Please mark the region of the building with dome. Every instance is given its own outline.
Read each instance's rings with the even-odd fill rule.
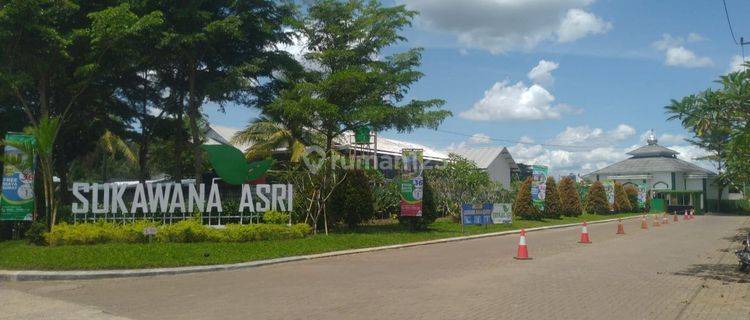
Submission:
[[[717,174],[712,171],[701,167],[694,164],[677,158],[678,152],[659,145],[655,135],[652,130],[647,140],[647,145],[638,148],[627,153],[631,157],[585,175],[584,178],[590,181],[615,181],[624,185],[631,184],[645,189],[655,198],[664,199],[665,205],[669,207],[686,206],[704,210],[707,202],[718,198],[718,188],[714,182]],[[728,191],[726,187],[721,198],[728,199]]]

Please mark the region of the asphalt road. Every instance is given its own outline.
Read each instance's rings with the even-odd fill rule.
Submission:
[[[750,319],[750,275],[737,272],[733,249],[737,247],[738,232],[750,229],[750,218],[735,216],[707,216],[655,228],[640,230],[640,220],[625,222],[626,235],[615,235],[616,223],[610,223],[588,226],[593,244],[578,244],[580,228],[548,230],[528,233],[529,250],[533,260],[519,261],[513,259],[518,241],[517,235],[495,237],[291,263],[233,271],[125,279],[48,282],[0,283],[0,319],[408,319]]]

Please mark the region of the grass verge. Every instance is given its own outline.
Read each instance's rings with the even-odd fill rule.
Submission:
[[[518,229],[600,220],[637,215],[632,214],[598,215],[586,214],[579,217],[570,217],[540,221],[516,220],[513,224],[480,226],[466,226],[462,234],[460,224],[447,221],[438,221],[431,225],[429,230],[420,232],[409,232],[394,224],[365,226],[355,231],[344,231],[327,235],[315,235],[303,239],[264,241],[241,243],[164,243],[142,244],[109,244],[44,247],[30,245],[23,241],[12,241],[0,242],[0,269],[13,270],[85,270],[130,269],[235,263],[283,257],[397,244]]]

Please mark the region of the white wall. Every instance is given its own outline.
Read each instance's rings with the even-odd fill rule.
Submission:
[[[506,160],[505,160],[500,156],[494,159],[490,164],[486,170],[489,176],[492,181],[501,183],[505,189],[510,189],[511,174],[511,170],[510,166]]]

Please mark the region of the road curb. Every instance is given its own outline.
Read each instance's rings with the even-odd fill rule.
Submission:
[[[364,253],[429,245],[508,235],[518,234],[521,229],[475,235],[432,240],[393,245],[356,249],[336,251],[324,253],[262,260],[241,263],[184,267],[141,269],[107,270],[77,271],[47,271],[25,270],[0,270],[0,281],[33,281],[56,280],[80,280],[112,278],[143,277],[161,275],[171,275],[217,271],[224,271],[258,267],[283,263]],[[530,228],[525,230],[528,232],[566,228],[580,226],[580,222],[568,224]],[[589,224],[599,224],[617,221],[619,218],[589,222]],[[640,215],[622,218],[624,220],[639,218]]]

